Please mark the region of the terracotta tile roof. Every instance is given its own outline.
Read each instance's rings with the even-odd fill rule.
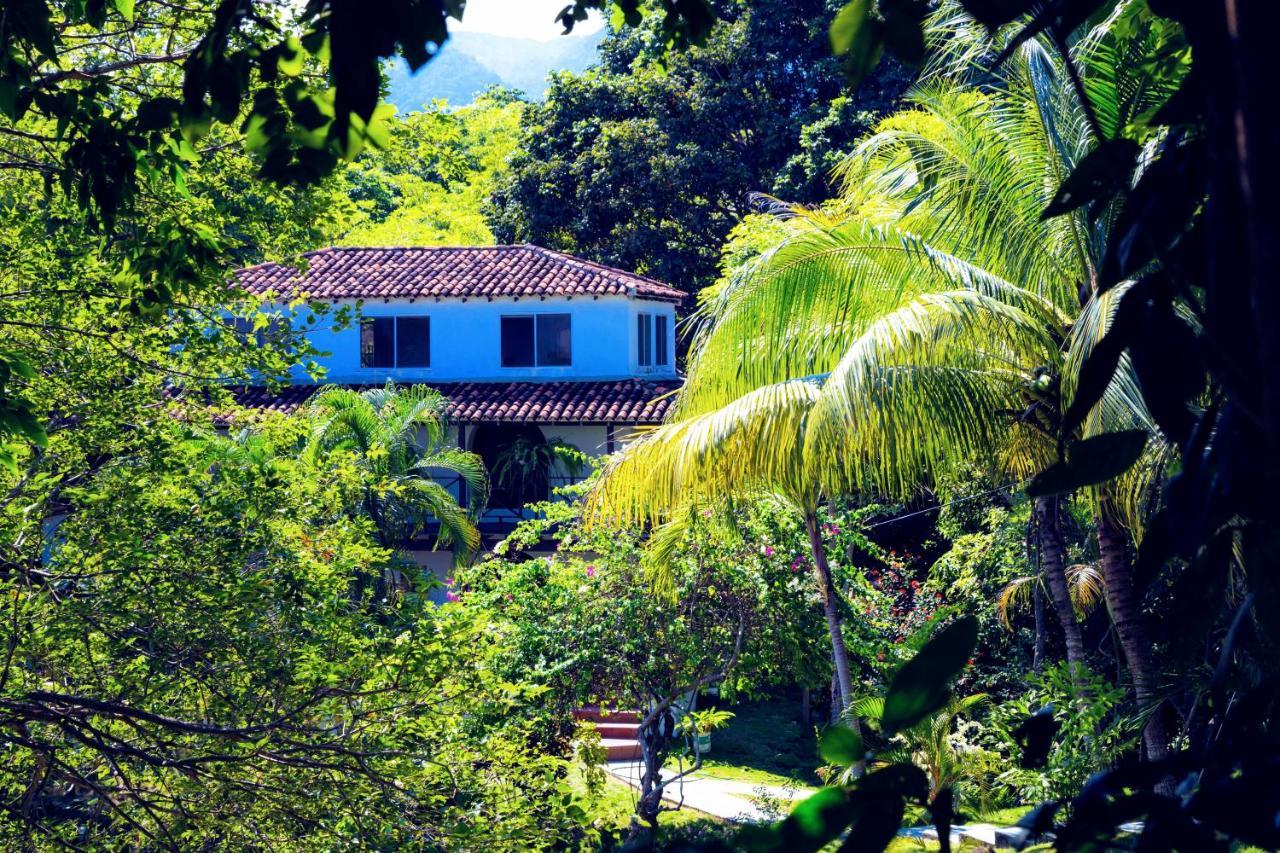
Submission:
[[[314,299],[445,298],[633,295],[656,300],[679,302],[685,294],[661,282],[540,247],[527,244],[479,247],[359,248],[332,247],[303,254],[307,268],[303,273],[286,264],[268,263],[240,270],[234,275],[241,286],[255,294],[273,293],[286,296],[301,292]]]
[[[523,422],[571,424],[624,424],[653,425],[661,422],[672,400],[668,394],[681,386],[678,381],[653,382],[627,379],[614,381],[483,382],[430,383],[450,400],[450,418],[461,423]],[[276,391],[260,386],[233,388],[237,400],[246,407],[291,412],[303,404],[320,386],[295,384]],[[345,385],[358,390],[378,385]]]

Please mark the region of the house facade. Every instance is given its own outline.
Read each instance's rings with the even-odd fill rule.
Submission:
[[[680,381],[675,366],[675,308],[685,294],[660,282],[534,245],[480,247],[378,248],[330,248],[307,253],[305,269],[267,263],[238,271],[239,286],[262,298],[286,321],[298,323],[298,297],[354,308],[360,319],[341,328],[322,319],[308,334],[325,371],[322,380],[296,365],[290,387],[277,392],[261,386],[239,389],[243,404],[290,412],[308,399],[321,382],[356,387],[380,386],[388,382],[429,385],[447,396],[457,446],[479,453],[491,467],[515,440],[562,441],[592,456],[614,452],[641,428],[659,424]],[[504,534],[522,514],[522,500],[542,495],[504,496],[499,489],[480,527],[490,539]],[[423,546],[419,561],[447,573],[447,555],[430,555]],[[551,472],[551,486],[572,482],[574,473],[562,467]]]

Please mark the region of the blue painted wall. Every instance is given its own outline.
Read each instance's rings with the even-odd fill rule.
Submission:
[[[316,359],[327,371],[323,381],[346,383],[380,383],[389,378],[398,381],[516,381],[565,379],[674,378],[675,328],[674,306],[669,303],[618,296],[594,298],[581,296],[568,298],[414,300],[365,301],[360,308],[360,316],[430,316],[431,368],[364,368],[360,366],[360,329],[355,323],[338,332],[329,324],[319,324],[309,337],[314,347],[329,354]],[[500,318],[505,315],[527,315],[540,313],[567,313],[571,315],[572,364],[565,366],[507,368],[500,365]],[[667,316],[668,366],[642,367],[638,364],[637,315],[642,312]],[[317,381],[300,367],[295,370],[294,381],[302,384]]]

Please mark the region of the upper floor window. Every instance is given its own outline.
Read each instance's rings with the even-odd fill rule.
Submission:
[[[571,316],[567,314],[539,314],[535,315],[505,316],[501,317],[501,365],[505,367],[566,366],[571,364]]]
[[[643,366],[665,366],[669,364],[668,343],[668,317],[662,314],[656,315],[641,312],[637,317],[637,327],[638,365]]]
[[[360,350],[361,366],[367,368],[430,367],[430,318],[423,316],[365,318],[361,323]]]

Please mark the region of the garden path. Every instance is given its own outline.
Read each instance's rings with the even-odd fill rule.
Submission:
[[[733,822],[764,822],[778,819],[789,810],[791,801],[804,798],[811,791],[733,780],[727,780],[694,773],[663,791],[665,800]],[[637,789],[643,768],[639,761],[612,761],[606,765],[608,772],[616,778]],[[766,801],[778,802],[781,807],[778,811],[766,808]]]

